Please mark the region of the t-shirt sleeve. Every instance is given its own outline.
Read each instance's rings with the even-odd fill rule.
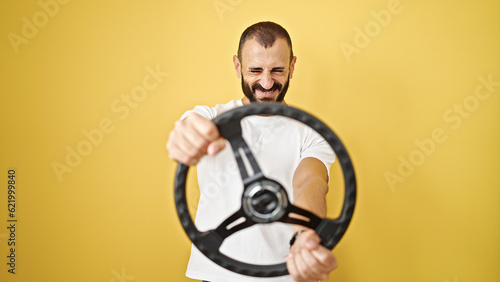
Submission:
[[[182,120],[186,118],[190,113],[196,113],[202,116],[203,117],[211,120],[215,118],[217,114],[215,109],[207,106],[197,105],[194,109],[186,111],[180,118],[180,120]]]
[[[310,157],[318,158],[325,166],[329,176],[331,166],[335,160],[335,154],[333,150],[326,140],[316,132],[308,127],[308,132],[306,135],[304,145],[301,151],[301,155],[300,160]]]

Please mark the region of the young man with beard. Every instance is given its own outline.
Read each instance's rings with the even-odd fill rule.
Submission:
[[[271,22],[260,22],[247,28],[241,36],[237,56],[233,57],[234,66],[245,96],[240,100],[235,100],[214,107],[198,106],[184,114],[176,123],[167,143],[167,149],[171,158],[186,165],[197,165],[200,200],[195,220],[197,228],[203,231],[216,228],[222,221],[239,209],[243,187],[233,153],[219,133],[212,119],[228,110],[252,103],[270,103],[274,102],[286,104],[284,98],[294,71],[296,58],[293,54],[291,40],[287,31],[278,24]],[[330,147],[320,136],[307,126],[280,116],[250,116],[242,120],[243,136],[254,154],[264,174],[283,184],[293,204],[310,211],[321,217],[326,217],[326,194],[328,190],[328,174],[335,157]],[[273,264],[283,262],[284,258],[290,275],[276,278],[254,278],[233,273],[211,262],[193,246],[186,274],[189,278],[213,281],[252,281],[262,279],[266,281],[315,281],[328,278],[330,272],[338,266],[331,251],[320,245],[320,238],[314,231],[301,226],[293,226],[281,223],[255,225],[229,236],[222,245],[220,251],[230,257],[250,264]],[[289,241],[297,231],[300,234],[290,248]]]

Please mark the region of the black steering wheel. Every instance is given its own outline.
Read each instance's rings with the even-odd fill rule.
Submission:
[[[187,235],[197,248],[212,261],[229,270],[245,275],[259,277],[273,277],[289,274],[285,263],[266,265],[258,265],[245,263],[231,258],[221,253],[219,249],[225,238],[238,231],[258,223],[283,222],[293,224],[299,224],[315,230],[322,240],[322,245],[331,250],[339,241],[345,232],[351,220],[354,210],[356,198],[356,182],[354,169],[347,150],[334,132],[318,119],[311,115],[296,108],[276,103],[260,103],[236,108],[217,117],[213,121],[217,126],[221,135],[230,142],[244,185],[241,207],[238,211],[231,215],[216,228],[205,232],[200,232],[195,225],[189,212],[186,197],[186,180],[189,167],[179,163],[176,172],[174,193],[177,212],[181,223]],[[287,194],[281,184],[264,176],[242,135],[241,119],[247,116],[261,114],[285,116],[308,125],[326,140],[334,151],[342,169],[344,180],[345,190],[343,206],[339,217],[334,219],[321,218],[310,212],[296,206],[289,202]],[[251,171],[244,165],[243,156],[251,164]],[[297,214],[306,219],[300,219],[290,215]],[[233,224],[243,218],[244,222]]]

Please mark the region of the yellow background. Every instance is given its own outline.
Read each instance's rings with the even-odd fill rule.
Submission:
[[[233,71],[232,60],[242,30],[261,19],[281,23],[291,35],[298,61],[287,97],[288,103],[313,113],[333,128],[347,145],[356,168],[359,187],[357,208],[350,228],[334,251],[340,265],[328,281],[500,281],[500,115],[500,1],[373,0],[369,1],[265,1],[232,0],[168,1],[0,1],[1,148],[0,231],[0,281],[157,281],[183,281],[190,244],[177,219],[172,194],[175,163],[169,159],[164,145],[177,117],[198,104],[213,105],[242,97],[240,83]],[[16,168],[16,275],[8,274],[7,170]],[[126,114],[114,108],[146,81],[154,85]],[[78,148],[87,154],[59,179],[52,164],[67,165],[68,148]],[[89,148],[83,131],[93,132],[103,122],[113,129]],[[330,215],[341,200],[340,188],[333,188],[329,197]],[[147,80],[149,68],[163,73],[159,80]],[[496,82],[489,93],[479,77]],[[474,100],[477,86],[487,98]],[[428,143],[436,130],[442,134],[433,144]],[[468,109],[461,116],[456,109],[465,103]],[[413,157],[413,169],[400,168]],[[388,175],[400,175],[397,182],[388,181]],[[350,55],[341,46],[352,46]],[[427,144],[427,155],[418,144]],[[392,9],[390,18],[380,18]],[[407,169],[404,178],[397,169]]]

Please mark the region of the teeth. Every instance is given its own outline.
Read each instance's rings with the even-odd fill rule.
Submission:
[[[259,89],[260,90],[256,90],[261,93],[263,94],[261,95],[271,95],[277,90],[269,90],[263,91]]]

